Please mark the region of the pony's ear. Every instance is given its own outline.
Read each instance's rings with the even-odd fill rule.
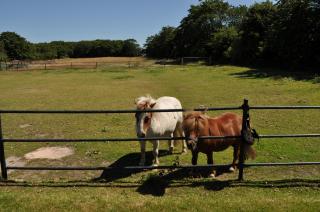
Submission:
[[[183,113],[183,120],[190,119],[188,118],[193,117],[193,113],[191,112],[187,112]]]
[[[140,98],[135,98],[134,100],[134,104],[137,105],[138,105],[139,102],[141,98],[139,97]]]
[[[156,102],[150,104],[150,108],[153,108],[155,106]]]
[[[206,114],[206,113],[208,109],[209,108],[204,105],[201,105],[198,107],[205,110],[201,111],[200,110],[201,114]]]

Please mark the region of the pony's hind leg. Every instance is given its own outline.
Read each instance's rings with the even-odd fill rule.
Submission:
[[[153,140],[153,154],[154,158],[153,163],[152,165],[154,166],[158,166],[159,164],[158,153],[159,155],[159,140],[155,140],[154,142]]]
[[[168,150],[169,154],[172,154],[174,149],[174,140],[168,140],[168,145],[169,149]],[[170,137],[173,137],[173,135],[172,133]]]
[[[139,140],[141,153],[139,165],[142,166],[146,165],[145,164],[145,156],[146,142],[145,140],[141,140],[140,142]]]
[[[184,132],[182,128],[182,124],[181,123],[177,123],[177,126],[173,134],[175,138],[176,137],[185,137],[185,136]],[[187,147],[185,139],[182,139],[181,142],[182,142],[181,146],[182,144],[182,149],[181,153],[184,154],[182,153],[187,153]]]

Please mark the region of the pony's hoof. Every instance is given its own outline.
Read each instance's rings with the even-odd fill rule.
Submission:
[[[234,167],[230,167],[229,170],[231,172],[235,172],[235,168]]]
[[[183,149],[181,153],[182,154],[186,154],[187,153],[187,149]]]
[[[209,178],[215,178],[215,174],[213,173],[212,172],[209,176]]]
[[[160,165],[158,163],[154,163],[150,166],[154,167],[158,167]]]

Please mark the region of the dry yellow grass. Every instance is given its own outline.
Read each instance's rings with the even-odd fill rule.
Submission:
[[[102,66],[131,66],[129,67],[136,66],[134,67],[141,66],[150,66],[155,64],[155,61],[153,60],[148,59],[144,57],[98,57],[94,58],[66,58],[62,59],[44,60],[33,61],[29,64],[27,69],[46,69],[81,68],[96,68],[97,66],[101,67]]]
[[[80,63],[97,63],[95,62],[102,63],[122,63],[135,62],[146,63],[155,62],[152,60],[148,59],[144,57],[96,57],[94,58],[65,58],[61,59],[45,60],[33,61],[33,63],[48,63],[61,64]]]

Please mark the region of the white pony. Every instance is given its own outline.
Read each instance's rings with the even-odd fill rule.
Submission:
[[[143,110],[162,109],[183,109],[179,100],[173,97],[166,97],[168,96],[161,97],[155,100],[150,96],[143,96],[136,99],[135,102],[137,109],[141,111],[135,114],[136,120],[136,133],[139,138],[158,137],[172,137],[170,136],[179,137],[179,136],[184,137],[184,133],[182,128],[183,116],[182,112],[143,112]],[[158,154],[159,150],[159,140],[153,140],[153,157],[154,155],[153,165],[156,166],[159,164]],[[145,164],[145,155],[146,141],[141,139],[140,144],[141,152],[141,156],[139,165],[142,166]],[[174,146],[174,140],[169,140],[169,152],[172,153]],[[182,140],[183,145],[182,153],[187,152],[186,141]]]

